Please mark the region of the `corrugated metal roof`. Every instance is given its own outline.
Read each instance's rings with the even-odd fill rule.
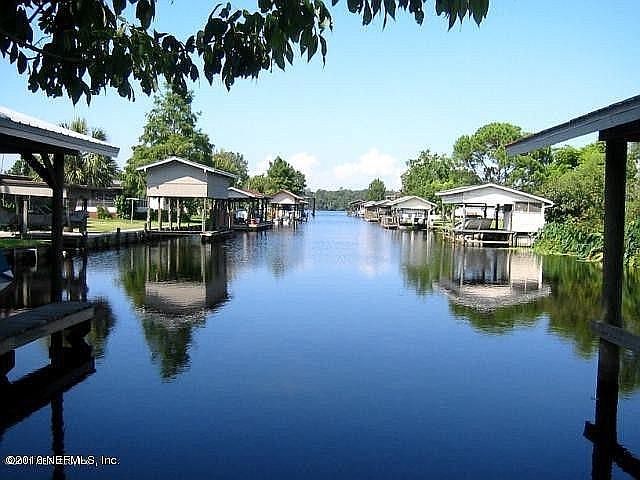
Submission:
[[[485,184],[459,187],[435,193],[440,197],[445,197],[451,195],[488,188],[496,188],[506,192],[533,199],[540,202],[545,203],[549,205],[553,205],[553,202],[545,198],[524,192],[511,188],[492,183]]]
[[[267,196],[259,192],[247,189],[240,188],[236,187],[230,187],[227,189],[240,195],[245,197],[250,198],[260,199],[267,198]]]
[[[566,122],[539,132],[507,145],[506,149],[509,155],[523,154],[540,148],[544,148],[555,144],[588,134],[617,127],[640,120],[640,96],[635,96],[575,118]]]
[[[229,177],[234,179],[238,176],[229,172],[224,171],[202,164],[174,156],[171,156],[166,159],[136,168],[137,171],[145,171],[151,168],[155,168],[171,162],[177,162],[181,163],[200,169],[207,172]]]
[[[0,106],[0,134],[10,138],[28,142],[32,142],[61,149],[65,149],[74,152],[90,152],[116,158],[119,152],[119,148],[110,144],[62,127],[12,110],[5,107]],[[21,153],[25,152],[16,147],[16,151],[7,153]]]
[[[405,196],[389,201],[388,206],[394,206],[398,204],[403,203],[409,200],[415,199],[430,205],[430,206],[434,207],[438,206],[436,204],[424,198],[418,196],[412,195],[407,195],[409,196]]]

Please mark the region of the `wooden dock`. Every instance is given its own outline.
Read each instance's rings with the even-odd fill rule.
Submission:
[[[267,230],[273,228],[273,222],[269,221],[267,222],[263,222],[255,224],[250,223],[248,224],[236,224],[232,225],[231,229],[235,231],[245,231],[254,232]]]
[[[441,230],[445,236],[465,245],[490,246],[503,246],[508,247],[513,245],[513,239],[515,232],[506,230],[490,229],[483,230],[475,229],[459,229],[445,228]]]
[[[200,234],[201,242],[204,243],[209,243],[223,240],[231,237],[235,234],[233,230],[222,230],[220,231],[215,231],[205,232]]]
[[[94,307],[88,302],[61,302],[46,305],[0,320],[0,356],[38,339],[52,334],[93,318],[94,314]]]
[[[620,347],[628,349],[636,352],[640,352],[640,336],[632,334],[633,333],[627,331],[622,328],[599,321],[592,321],[590,325],[592,332],[599,336],[601,338]]]

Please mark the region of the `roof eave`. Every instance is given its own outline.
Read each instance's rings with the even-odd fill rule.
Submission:
[[[573,119],[524,138],[506,146],[507,154],[512,155],[522,154],[585,135],[618,127],[640,120],[640,96],[635,96]]]
[[[93,140],[89,138],[80,138],[73,136],[68,136],[62,133],[48,130],[24,124],[18,124],[8,119],[0,118],[0,134],[6,135],[10,137],[52,146],[62,149],[68,150],[75,153],[84,152],[94,153],[111,157],[117,157],[120,148],[106,143]],[[19,150],[14,153],[22,153]]]

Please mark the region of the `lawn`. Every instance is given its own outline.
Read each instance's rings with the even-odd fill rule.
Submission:
[[[102,219],[88,218],[88,232],[98,233],[105,232],[109,232],[116,231],[117,227],[123,230],[129,230],[133,229],[140,230],[144,229],[145,224],[145,220],[135,220],[131,221],[126,219]],[[200,226],[200,219],[195,215],[190,221],[186,221],[181,224],[185,227],[192,225]],[[152,224],[153,228],[157,228],[157,221],[153,221]],[[170,224],[165,220],[163,225],[166,227]]]
[[[114,231],[118,228],[125,230],[138,229],[136,230],[144,229],[145,220],[135,220],[131,221],[126,219],[102,219],[88,218],[88,232],[110,232]]]

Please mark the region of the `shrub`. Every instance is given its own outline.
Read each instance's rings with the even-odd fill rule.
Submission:
[[[111,219],[111,215],[106,208],[102,206],[98,206],[97,209],[97,218],[100,219]]]

